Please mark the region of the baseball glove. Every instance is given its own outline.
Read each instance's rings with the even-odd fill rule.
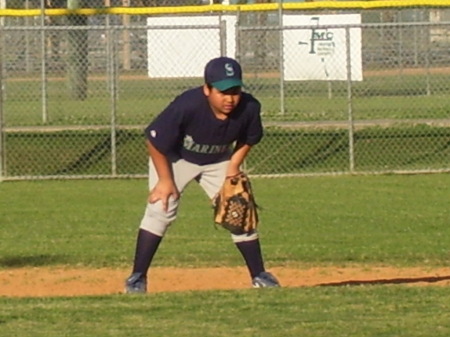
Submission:
[[[226,178],[220,191],[213,201],[214,215],[214,222],[228,230],[233,234],[239,235],[241,234],[250,233],[257,228],[258,222],[258,217],[257,208],[249,179],[247,175],[243,173]]]

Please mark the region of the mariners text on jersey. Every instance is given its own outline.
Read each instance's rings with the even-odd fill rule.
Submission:
[[[189,151],[206,154],[212,154],[223,153],[228,151],[230,146],[228,145],[214,145],[202,144],[198,144],[194,141],[192,136],[188,135],[187,134],[184,138],[183,143],[183,148]]]

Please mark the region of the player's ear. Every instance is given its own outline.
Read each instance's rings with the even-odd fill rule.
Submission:
[[[205,84],[204,83],[203,88],[204,95],[208,97],[209,96],[211,91],[211,87],[207,84]]]

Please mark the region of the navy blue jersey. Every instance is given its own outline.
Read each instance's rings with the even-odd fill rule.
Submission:
[[[262,139],[263,131],[260,114],[261,104],[250,94],[243,92],[239,104],[225,120],[217,119],[211,109],[201,86],[184,92],[168,105],[145,129],[146,136],[155,148],[163,154],[167,155],[174,154],[190,162],[201,165],[215,163],[229,159],[232,149],[232,145],[237,142],[249,145],[255,145]]]

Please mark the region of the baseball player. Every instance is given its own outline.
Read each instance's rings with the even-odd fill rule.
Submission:
[[[125,293],[145,293],[147,289],[147,274],[153,258],[161,241],[170,225],[176,217],[181,195],[187,184],[193,180],[197,181],[211,200],[217,194],[226,177],[240,173],[240,167],[251,148],[261,140],[263,132],[260,114],[260,103],[251,95],[242,91],[242,68],[236,60],[226,57],[219,57],[208,61],[204,71],[204,85],[186,91],[174,99],[145,129],[146,140],[149,156],[149,196],[145,212],[138,231],[133,270],[125,285]],[[242,255],[249,271],[253,287],[278,287],[279,283],[273,275],[265,270],[257,231],[253,231],[242,235],[232,235],[232,240]]]

